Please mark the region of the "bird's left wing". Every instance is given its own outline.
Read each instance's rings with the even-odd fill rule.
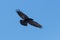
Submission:
[[[23,11],[17,10],[16,10],[16,11],[21,18],[23,19],[27,19],[29,17],[22,12]]]
[[[28,22],[30,23],[28,24],[30,24],[36,27],[41,28],[42,28],[42,26],[36,22],[32,20]]]

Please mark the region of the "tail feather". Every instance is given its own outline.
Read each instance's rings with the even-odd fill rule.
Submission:
[[[22,25],[27,26],[27,22],[23,20],[20,20],[20,22]]]

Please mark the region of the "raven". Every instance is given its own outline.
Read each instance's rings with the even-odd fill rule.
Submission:
[[[42,26],[36,22],[31,18],[30,18],[21,11],[20,10],[16,10],[16,11],[18,14],[22,19],[21,21],[20,19],[20,23],[25,26],[27,26],[28,23],[36,27],[41,28],[42,28]]]

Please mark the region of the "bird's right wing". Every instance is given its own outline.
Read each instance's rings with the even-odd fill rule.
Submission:
[[[27,19],[29,17],[22,12],[23,11],[17,10],[16,10],[16,11],[21,18],[23,19]]]
[[[36,22],[32,20],[28,22],[30,23],[28,24],[30,24],[36,27],[41,28],[42,28],[42,26]]]

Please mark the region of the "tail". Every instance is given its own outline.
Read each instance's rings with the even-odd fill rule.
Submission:
[[[20,20],[20,22],[22,25],[27,26],[27,22],[23,20]]]

